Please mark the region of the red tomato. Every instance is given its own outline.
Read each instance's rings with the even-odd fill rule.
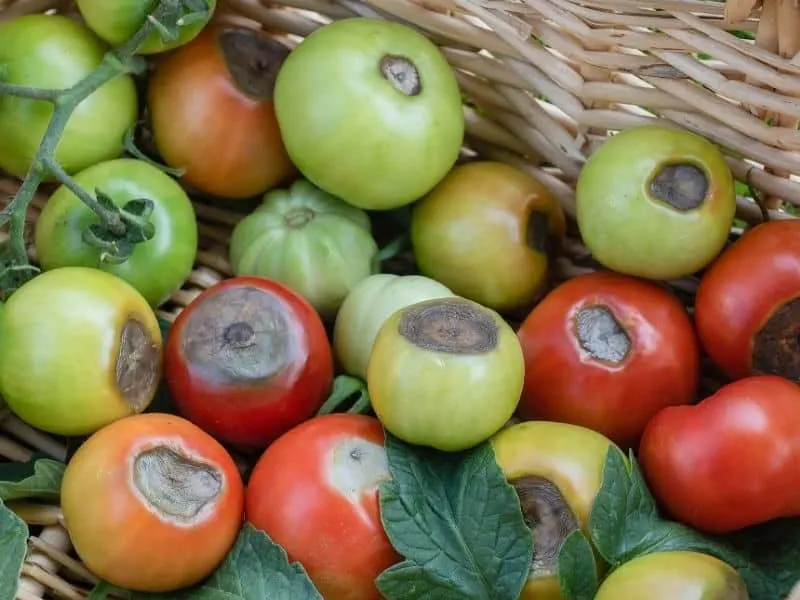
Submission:
[[[590,428],[607,436],[623,448],[634,446],[650,418],[664,406],[688,403],[693,400],[699,382],[699,349],[688,315],[677,298],[654,283],[611,272],[600,272],[577,277],[561,285],[548,294],[525,319],[518,333],[526,363],[524,390],[517,411],[522,418],[565,422]]]
[[[267,448],[253,470],[246,494],[246,519],[284,547],[291,560],[301,561],[312,580],[326,600],[378,600],[382,598],[374,583],[376,576],[401,559],[387,538],[381,522],[379,506],[379,483],[390,478],[384,445],[384,431],[376,418],[354,414],[331,414],[314,418],[289,431]]]
[[[773,374],[745,378],[727,385],[695,406],[665,408],[650,421],[642,437],[639,453],[642,468],[655,497],[672,517],[702,531],[721,534],[782,517],[800,516],[800,442],[800,386]]]
[[[709,357],[733,379],[759,374],[776,374],[795,380],[800,379],[800,348],[797,323],[800,319],[800,220],[778,220],[759,225],[747,232],[718,258],[702,276],[695,302],[695,320],[700,340]]]
[[[219,439],[243,448],[262,448],[289,429],[314,415],[326,398],[332,384],[333,372],[332,352],[322,320],[307,301],[289,288],[273,280],[257,277],[238,277],[216,284],[199,295],[177,318],[167,338],[164,362],[165,381],[176,405],[182,414]]]
[[[287,48],[264,33],[241,27],[216,25],[208,27],[195,39],[178,49],[157,66],[149,82],[148,105],[156,147],[168,165],[187,169],[182,180],[206,193],[229,198],[244,198],[263,193],[294,174],[295,170],[285,149],[276,120],[272,96],[275,76],[288,53]]]
[[[185,419],[167,414],[149,413],[123,418],[101,429],[83,443],[68,463],[61,486],[61,504],[65,522],[78,555],[94,574],[116,586],[137,591],[168,592],[194,584],[210,575],[222,562],[236,540],[243,520],[244,492],[242,480],[234,461],[216,440]]]

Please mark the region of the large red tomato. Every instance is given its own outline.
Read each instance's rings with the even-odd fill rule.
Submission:
[[[695,318],[700,341],[710,358],[731,377],[735,379],[757,374],[776,374],[795,380],[800,378],[800,220],[781,220],[760,224],[746,233],[720,256],[703,275],[696,295]]]
[[[657,414],[648,425],[642,437],[638,458],[655,497],[672,517],[699,530],[721,534],[782,517],[800,517],[800,443],[800,386],[773,374],[743,378],[725,386],[695,406],[669,407]]]
[[[699,379],[699,349],[689,318],[679,300],[669,292],[651,282],[611,272],[599,272],[577,277],[561,285],[548,294],[525,319],[518,333],[526,362],[524,391],[517,411],[522,418],[558,421],[584,426],[604,434],[623,448],[635,445],[650,418],[664,406],[688,403],[694,399]]]
[[[313,418],[289,431],[268,447],[255,466],[246,493],[246,518],[285,548],[290,559],[300,561],[326,600],[378,600],[382,598],[374,583],[376,576],[400,559],[389,541],[382,526],[379,507],[379,484],[390,478],[384,445],[384,433],[379,420],[369,416],[352,414],[331,414]]]
[[[216,284],[199,295],[177,318],[167,338],[164,363],[165,380],[173,400],[183,415],[222,441],[246,448],[262,448],[289,429],[314,415],[327,397],[333,378],[332,352],[322,320],[307,301],[289,288],[273,280],[257,277],[238,277]]]

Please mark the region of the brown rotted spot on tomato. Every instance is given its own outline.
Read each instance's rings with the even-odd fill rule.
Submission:
[[[700,207],[706,200],[709,189],[709,180],[705,171],[701,168],[692,164],[684,163],[682,164],[669,164],[661,167],[650,183],[650,194],[654,197],[681,212],[686,212]]]
[[[354,504],[361,502],[362,495],[376,488],[380,483],[391,479],[386,451],[383,445],[359,438],[347,438],[340,443],[328,454],[328,465],[325,471],[330,486],[349,501]]]
[[[420,94],[422,90],[422,84],[418,70],[412,61],[406,57],[390,55],[384,55],[379,64],[379,69],[382,75],[390,84],[397,91],[407,96],[415,96]]]
[[[221,31],[217,38],[218,44],[227,68],[237,87],[246,94],[264,100],[272,100],[275,82],[279,71],[289,53],[289,48],[267,36],[246,28],[229,28]]]
[[[589,354],[595,360],[612,365],[618,365],[626,360],[632,348],[632,342],[624,328],[615,317],[610,308],[600,305],[593,305],[582,308],[578,311],[574,319],[574,332],[581,348]]]
[[[203,373],[207,380],[230,385],[245,385],[258,383],[280,372],[290,357],[293,340],[284,304],[272,294],[254,287],[244,286],[226,289],[203,299],[194,310],[182,332],[182,347],[184,355],[192,367]]]
[[[490,352],[495,349],[498,343],[499,329],[491,314],[478,305],[460,298],[443,298],[419,303],[405,311],[398,324],[398,333],[411,343],[424,350],[452,354],[481,354]]]
[[[752,369],[755,373],[766,374],[774,374],[796,381],[800,381],[800,298],[789,301],[779,308],[764,324],[753,338]]]
[[[152,398],[159,383],[160,367],[160,348],[155,343],[144,325],[135,319],[131,319],[126,322],[121,331],[115,368],[115,377],[116,387],[127,403],[138,413],[145,409]]]
[[[209,465],[194,460],[166,446],[159,446],[142,451],[135,459],[133,466],[133,481],[135,488],[150,507],[156,511],[163,519],[180,524],[190,524],[200,518],[204,508],[212,504],[222,491],[224,483],[224,478],[221,472]]]
[[[560,491],[552,482],[542,477],[527,475],[509,481],[516,491],[520,502],[525,522],[531,531],[534,543],[532,564],[529,578],[533,579],[555,575],[557,571],[558,552],[565,538],[579,527],[577,520]]]
[[[544,254],[549,265],[553,264],[557,258],[560,247],[560,238],[550,230],[550,219],[547,213],[540,211],[532,211],[528,219],[526,231],[526,242],[528,247],[537,252]]]

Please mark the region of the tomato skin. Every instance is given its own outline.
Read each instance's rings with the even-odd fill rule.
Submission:
[[[745,378],[727,385],[695,406],[669,407],[658,413],[647,426],[640,443],[639,458],[645,475],[656,499],[673,517],[690,526],[709,533],[725,533],[781,517],[800,516],[800,495],[796,483],[800,475],[800,451],[796,440],[800,437],[800,387],[785,379],[771,374]]]
[[[290,559],[300,561],[326,600],[379,600],[383,598],[373,582],[380,573],[401,559],[387,538],[381,521],[379,502],[379,483],[390,478],[384,445],[384,433],[379,421],[372,417],[354,414],[330,414],[312,418],[287,432],[267,448],[254,467],[246,492],[246,519],[286,549]],[[359,460],[352,459],[353,449],[360,449]]]
[[[155,145],[167,164],[173,167],[187,169],[181,180],[206,193],[230,199],[248,198],[262,193],[287,179],[296,172],[283,145],[271,96],[272,88],[266,81],[281,64],[286,49],[265,34],[248,29],[217,25],[210,25],[191,42],[176,51],[157,66],[149,81],[148,92],[148,105]],[[240,89],[231,73],[224,49],[231,39],[249,40],[244,43],[264,65],[252,75],[262,77],[265,88],[259,97]]]
[[[740,575],[732,566],[710,555],[692,551],[664,551],[640,555],[621,565],[610,574],[602,583],[594,600],[639,600],[645,596],[652,600],[749,600],[747,589]]]
[[[526,173],[501,162],[480,161],[457,166],[424,198],[415,204],[412,211],[411,240],[421,273],[439,281],[458,294],[502,313],[528,308],[544,289],[552,266],[551,262],[565,232],[565,217],[557,201],[544,185]],[[545,222],[536,229],[531,224],[533,217],[541,217]]]
[[[174,402],[183,415],[220,440],[247,449],[260,449],[292,427],[314,415],[327,397],[333,378],[332,352],[322,320],[303,297],[276,281],[258,277],[237,277],[220,282],[201,293],[176,319],[167,339],[164,362],[165,380]],[[227,336],[236,337],[235,329],[243,324],[253,329],[251,339],[226,341]]]
[[[216,440],[188,421],[174,415],[149,413],[122,419],[99,431],[83,443],[67,465],[61,488],[61,504],[66,526],[78,555],[93,573],[112,584],[127,589],[146,592],[168,592],[194,584],[211,574],[221,563],[235,542],[243,520],[244,490],[240,474],[232,458]],[[218,495],[211,499],[189,523],[169,519],[147,500],[136,484],[135,458],[144,451],[160,446],[169,448],[181,455],[211,468],[222,480]]]
[[[695,320],[700,341],[711,359],[727,374],[734,379],[760,374],[753,364],[754,340],[761,328],[784,304],[800,297],[800,223],[793,220],[778,220],[761,224],[749,230],[732,245],[710,266],[701,279],[695,299]],[[774,373],[794,378],[799,374],[795,368],[785,373]],[[788,340],[791,349],[796,348],[796,340]]]
[[[43,270],[72,266],[94,267],[112,273],[134,286],[152,306],[160,306],[176,290],[181,286],[191,271],[197,253],[198,233],[195,213],[190,200],[179,184],[158,168],[140,160],[123,158],[96,164],[77,174],[74,180],[92,194],[97,187],[121,207],[129,200],[147,198],[154,202],[154,210],[150,217],[156,232],[152,240],[135,246],[132,256],[121,265],[100,262],[100,250],[82,241],[83,231],[91,224],[100,223],[99,217],[65,186],[61,186],[52,194],[36,222],[35,239],[37,258]]]
[[[115,0],[111,2],[104,0],[75,0],[81,15],[89,27],[101,38],[113,46],[119,46],[133,36],[156,6],[156,0]],[[179,28],[178,39],[166,43],[156,30],[150,34],[138,49],[138,54],[153,54],[176,48],[195,38],[209,21],[216,8],[217,0],[210,0],[210,9],[207,19],[185,25]]]
[[[86,27],[63,15],[34,14],[17,17],[0,25],[0,62],[6,70],[6,83],[45,89],[66,89],[79,82],[98,66],[108,48]],[[137,92],[131,75],[121,75],[103,85],[79,105],[69,119],[54,156],[70,175],[96,163],[120,156],[125,133],[136,121],[138,109]],[[53,113],[53,105],[48,102],[4,95],[0,99],[0,168],[20,178],[27,173]]]
[[[143,297],[125,281],[99,270],[81,267],[66,267],[42,273],[21,286],[6,302],[0,316],[0,391],[9,407],[22,419],[37,428],[59,435],[75,436],[89,434],[117,420],[144,410],[155,396],[161,375],[162,337],[156,316]],[[134,397],[125,394],[117,383],[116,370],[124,330],[128,321],[136,321],[147,334],[148,354],[140,356],[142,369],[135,377],[145,388]]]
[[[664,406],[689,403],[695,396],[699,380],[699,348],[688,316],[678,298],[652,283],[611,272],[598,272],[576,277],[558,286],[537,305],[522,324],[518,332],[526,364],[524,389],[517,411],[523,419],[539,419],[568,422],[601,432],[622,447],[635,446],[649,419]],[[580,344],[576,319],[584,308],[600,305],[609,308],[631,342],[631,348],[626,357],[615,364],[596,359]]]

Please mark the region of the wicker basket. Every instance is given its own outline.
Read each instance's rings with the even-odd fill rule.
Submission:
[[[800,5],[778,0],[728,0],[727,4],[706,0],[283,0],[222,0],[215,19],[264,28],[294,43],[332,19],[360,16],[399,21],[416,27],[441,46],[464,91],[467,128],[465,155],[505,161],[528,172],[550,187],[573,222],[556,269],[559,280],[594,270],[597,266],[576,235],[573,187],[584,160],[607,136],[627,127],[663,118],[722,145],[738,185],[737,230],[765,218],[793,218],[800,199]],[[17,599],[52,598],[83,599],[97,579],[74,558],[56,506],[28,516],[37,533],[31,539]],[[227,238],[242,214],[199,199],[195,202],[201,240],[195,268],[181,289],[158,312],[170,321],[204,289],[233,274],[227,260]],[[32,429],[7,411],[0,413],[0,459],[27,460],[36,451],[64,461],[66,444]],[[28,13],[56,10],[78,16],[70,2],[57,0],[0,0],[0,21]],[[697,280],[688,278],[667,283],[691,304]],[[0,204],[6,204],[19,183],[0,174]],[[46,200],[47,187],[42,187],[27,216],[32,224]],[[707,370],[703,385],[709,391],[718,386],[712,369]]]

